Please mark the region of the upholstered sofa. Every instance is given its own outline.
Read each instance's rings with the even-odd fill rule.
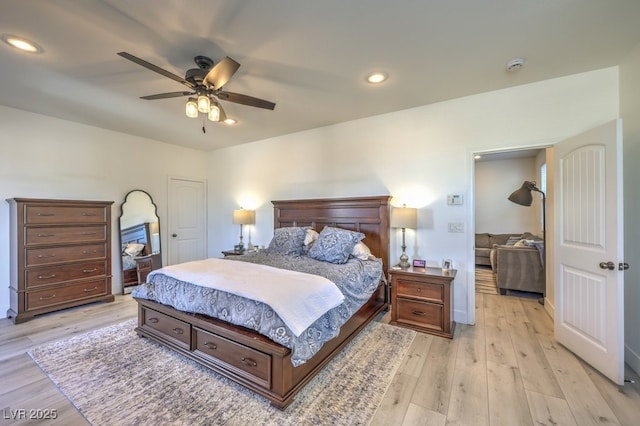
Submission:
[[[491,266],[490,253],[494,245],[505,245],[509,239],[509,237],[515,237],[522,238],[522,234],[502,234],[480,233],[475,233],[475,264],[478,265]]]
[[[476,234],[476,265],[486,265],[486,250],[478,251],[478,242],[486,244],[487,235],[491,245],[488,250],[489,266],[491,266],[496,278],[497,287],[501,294],[506,294],[507,290],[514,290],[538,293],[545,293],[545,279],[544,268],[541,254],[542,248],[541,238],[529,233],[525,233],[521,235],[503,234]],[[535,245],[532,241],[536,241]]]

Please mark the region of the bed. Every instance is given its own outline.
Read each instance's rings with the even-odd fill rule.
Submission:
[[[150,223],[146,222],[126,228],[121,231],[121,249],[123,277],[123,292],[126,288],[138,285],[137,267],[135,258],[141,256],[145,256],[151,253],[150,242],[151,242]]]
[[[138,325],[135,330],[140,336],[149,338],[180,353],[265,397],[276,407],[284,409],[292,402],[296,394],[352,339],[370,322],[389,306],[389,293],[386,281],[389,244],[389,196],[351,198],[274,201],[274,232],[297,227],[309,227],[321,234],[325,227],[338,228],[364,234],[364,242],[382,268],[381,280],[372,287],[372,293],[336,332],[337,336],[327,341],[302,362],[296,360],[292,349],[254,330],[203,314],[184,311],[142,296],[143,288],[154,284],[146,284],[133,293],[138,305]],[[231,265],[250,264],[252,255],[236,256],[231,259],[216,259],[211,261]],[[157,275],[166,278],[160,269]]]

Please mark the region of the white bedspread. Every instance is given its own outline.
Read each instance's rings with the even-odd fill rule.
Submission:
[[[163,274],[182,281],[205,287],[212,288],[268,304],[297,337],[324,313],[344,302],[344,296],[333,282],[321,276],[276,268],[270,266],[212,258],[204,260],[195,261],[169,266],[153,271],[149,274],[148,281],[154,274]]]

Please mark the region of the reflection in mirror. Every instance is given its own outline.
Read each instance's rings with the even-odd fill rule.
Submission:
[[[159,218],[157,214],[157,208],[149,194],[142,190],[132,190],[126,196],[121,208],[121,214],[119,219],[123,294],[128,293],[138,284],[146,282],[147,275],[153,270],[161,267],[160,229]]]

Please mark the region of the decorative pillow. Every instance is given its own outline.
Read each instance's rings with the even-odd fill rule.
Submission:
[[[514,245],[514,247],[524,247],[527,240],[523,239],[519,239]]]
[[[355,246],[351,254],[354,257],[363,260],[367,260],[373,256],[369,248],[361,241],[355,245]]]
[[[306,231],[304,242],[304,246],[309,246],[315,242],[318,238],[319,235],[318,232],[313,229],[308,228]]]
[[[144,244],[136,243],[127,244],[127,245],[123,252],[130,256],[135,257],[139,255],[143,250],[145,246]]]
[[[318,238],[309,251],[309,257],[318,260],[339,264],[346,263],[356,244],[366,237],[361,233],[333,227],[325,226]]]
[[[510,237],[509,237],[505,245],[512,246],[516,244],[522,238],[519,236],[512,236]]]
[[[305,227],[284,227],[275,229],[273,237],[269,245],[267,250],[272,253],[277,253],[285,255],[291,255],[298,256],[302,254],[307,228]]]

